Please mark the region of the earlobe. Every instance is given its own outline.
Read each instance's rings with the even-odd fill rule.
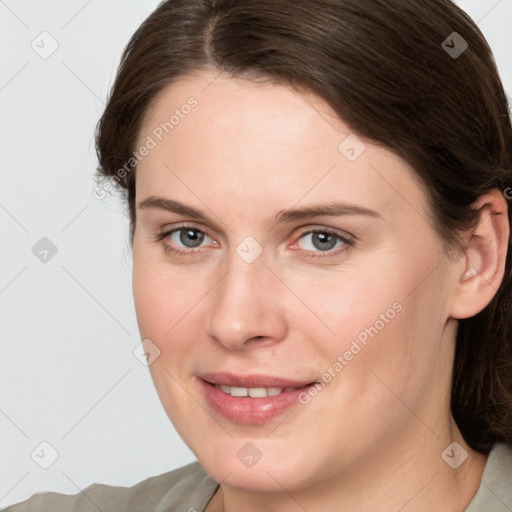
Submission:
[[[451,309],[451,318],[460,319],[468,318],[477,314],[487,306],[496,293],[502,281],[504,275],[506,256],[509,243],[510,227],[507,212],[507,203],[502,193],[498,190],[494,190],[480,197],[474,207],[480,212],[477,224],[467,235],[463,258],[464,266],[459,265],[459,276]]]

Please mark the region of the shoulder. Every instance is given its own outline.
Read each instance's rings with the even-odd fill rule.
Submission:
[[[492,448],[489,454],[482,478],[480,486],[477,493],[466,510],[466,512],[509,512],[512,508],[512,445],[497,443]]]
[[[76,495],[68,495],[52,492],[36,494],[24,502],[8,507],[4,512],[96,512],[100,510],[104,512],[149,512],[163,510],[195,510],[199,512],[203,510],[217,488],[218,484],[206,474],[197,461],[169,472],[148,478],[130,487],[111,486],[103,484],[92,484]]]

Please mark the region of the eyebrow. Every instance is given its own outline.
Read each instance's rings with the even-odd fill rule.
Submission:
[[[382,219],[382,216],[376,211],[356,205],[344,202],[328,202],[330,203],[295,209],[283,210],[277,213],[274,223],[289,223],[298,220],[322,216],[363,215]],[[167,211],[184,215],[199,220],[207,220],[207,215],[201,211],[171,199],[155,196],[150,196],[142,201],[137,205],[139,209],[154,209]]]
[[[376,211],[356,205],[344,202],[329,202],[329,203],[316,206],[307,207],[296,209],[285,210],[278,213],[275,219],[275,223],[285,223],[312,217],[325,216],[360,215],[364,215],[382,219],[382,216]]]
[[[173,200],[156,196],[151,196],[138,203],[137,207],[142,210],[151,209],[162,210],[185,215],[198,220],[206,220],[207,216],[201,211]]]

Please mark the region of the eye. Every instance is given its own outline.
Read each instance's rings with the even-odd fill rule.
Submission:
[[[200,247],[205,238],[209,238],[205,233],[195,228],[189,227],[185,227],[172,231],[169,235],[169,239],[177,245],[181,244],[188,248],[195,248]]]
[[[344,236],[334,231],[319,228],[303,233],[291,248],[298,249],[310,254],[307,256],[316,257],[331,256],[346,250],[356,242],[350,237]],[[156,241],[163,241],[163,246],[166,251],[184,255],[190,255],[195,253],[204,252],[200,250],[209,245],[217,246],[220,245],[203,231],[193,226],[183,226],[160,234],[155,237]]]
[[[180,254],[190,254],[196,252],[196,249],[199,249],[209,244],[218,245],[215,241],[210,238],[205,232],[192,226],[183,226],[160,234],[155,237],[156,241],[162,241],[165,251],[174,252]]]
[[[310,252],[336,254],[340,252],[335,249],[347,250],[346,249],[354,244],[353,240],[349,238],[332,231],[324,229],[316,229],[303,234],[296,243],[297,248]]]

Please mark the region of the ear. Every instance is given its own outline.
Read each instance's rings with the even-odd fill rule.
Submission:
[[[507,251],[509,243],[510,227],[507,203],[502,193],[496,189],[480,197],[473,207],[479,211],[478,224],[464,237],[465,245],[462,257],[456,267],[456,288],[451,307],[450,316],[456,319],[462,319],[471,317],[477,314],[487,306],[496,293],[504,277]]]

